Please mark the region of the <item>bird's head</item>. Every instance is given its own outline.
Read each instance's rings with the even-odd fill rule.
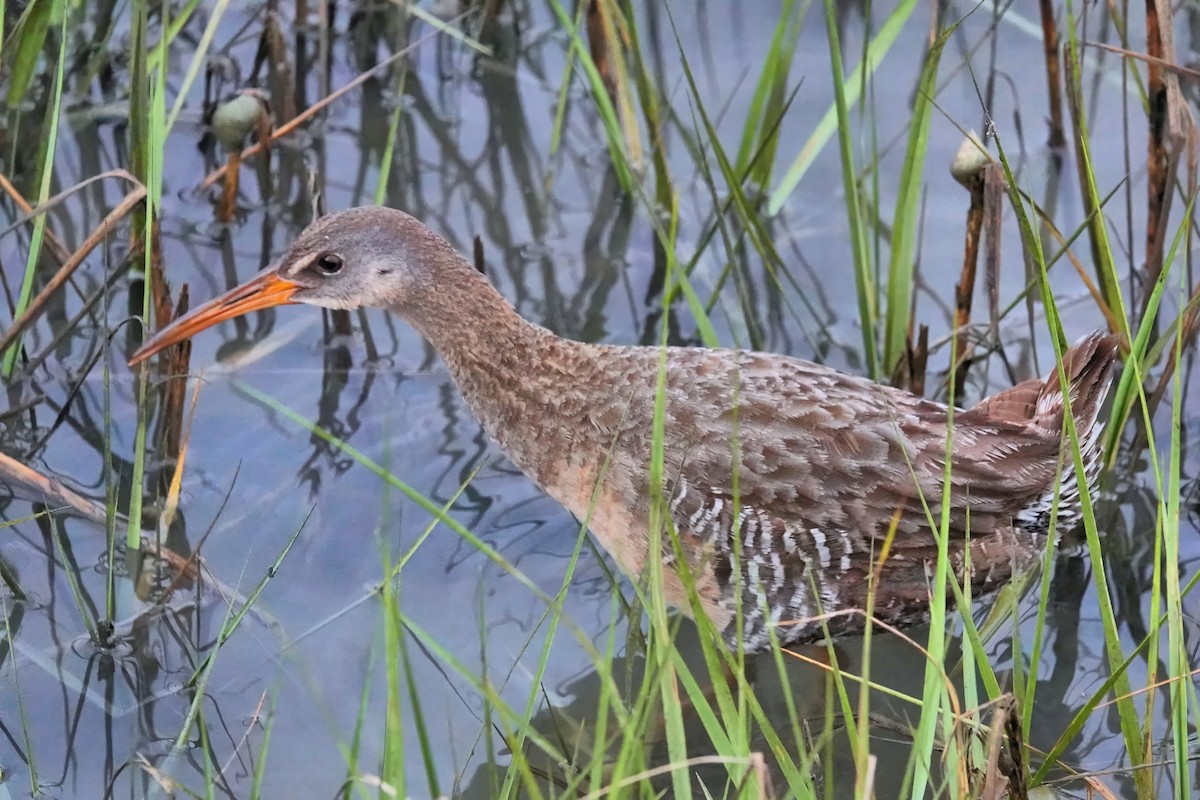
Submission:
[[[183,316],[145,342],[129,361],[133,365],[222,321],[270,307],[300,303],[335,309],[386,307],[403,313],[419,299],[440,265],[462,263],[450,245],[411,216],[396,210],[380,207],[360,207],[328,215],[308,226],[277,263],[248,281]]]

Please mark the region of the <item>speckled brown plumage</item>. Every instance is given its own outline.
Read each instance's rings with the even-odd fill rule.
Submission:
[[[661,491],[688,563],[678,564],[669,543],[658,556],[674,568],[665,572],[668,599],[683,610],[689,608],[677,569],[691,569],[705,609],[729,642],[754,650],[766,644],[768,622],[785,643],[819,636],[813,614],[865,605],[868,575],[894,515],[899,512],[897,533],[876,592],[876,615],[901,624],[922,617],[928,605],[927,572],[938,551],[927,520],[940,518],[948,410],[945,405],[796,358],[728,350],[608,346],[569,341],[522,319],[488,282],[442,239],[405,214],[378,208],[356,209],[327,217],[310,227],[272,271],[202,308],[149,341],[137,359],[243,310],[256,285],[288,295],[271,303],[302,302],[329,307],[385,306],[402,316],[435,346],[479,422],[524,473],[578,517],[587,518],[598,541],[634,576],[642,571],[649,556],[650,454],[658,373],[665,356],[664,481]],[[1037,556],[1046,539],[1063,434],[1063,402],[1057,373],[999,393],[953,418],[950,504],[952,565],[980,594],[996,588]],[[1119,353],[1114,337],[1093,335],[1073,347],[1064,359],[1074,419],[1091,482],[1099,462],[1097,418]],[[1069,451],[1063,463],[1058,530],[1078,520],[1078,490]],[[734,608],[741,597],[743,630],[734,630]],[[837,629],[861,627],[861,617],[844,617]]]

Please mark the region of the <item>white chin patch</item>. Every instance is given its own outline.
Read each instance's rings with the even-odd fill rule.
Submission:
[[[297,297],[297,302],[320,307],[337,310],[352,310],[356,308],[356,305],[341,298],[330,298],[326,297],[312,298]]]

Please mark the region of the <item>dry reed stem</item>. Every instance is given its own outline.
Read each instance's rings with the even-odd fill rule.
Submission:
[[[1200,327],[1200,285],[1196,285],[1193,289],[1188,301],[1176,324],[1182,326],[1183,352],[1189,351]],[[1200,153],[1200,133],[1194,124],[1189,124],[1185,149],[1188,174],[1187,192],[1190,197],[1200,191]],[[1175,347],[1169,347],[1163,369],[1154,388],[1147,397],[1149,413],[1153,415],[1168,388],[1174,373],[1178,366]],[[1184,249],[1188,264],[1188,274],[1191,274],[1191,256],[1192,248],[1189,246]],[[1139,421],[1138,436],[1144,439],[1145,431]]]
[[[291,133],[335,101],[386,68],[409,54],[418,47],[439,35],[440,31],[434,30],[419,38],[411,44],[386,58],[318,101],[290,120],[276,128],[266,140],[261,140],[241,151],[240,159],[245,160],[264,151],[271,143]],[[211,187],[224,176],[226,169],[223,165],[207,175],[202,182],[200,188],[205,189]],[[467,15],[463,14],[450,22],[457,22]]]
[[[234,212],[238,190],[242,151],[233,150],[228,155],[225,167],[223,190],[218,212],[218,218],[221,223],[228,223],[232,219]]]
[[[1024,749],[1022,745],[1020,721],[1016,699],[1010,694],[1004,694],[992,704],[994,709],[988,742],[988,753],[984,771],[984,784],[979,800],[1002,800],[1007,797],[1013,800],[1027,800],[1028,794]]]
[[[918,327],[918,336],[916,344],[913,343],[911,332],[906,336],[906,348],[905,357],[902,363],[907,372],[904,382],[909,392],[922,397],[926,391],[927,367],[929,352],[929,326],[921,323]]]
[[[985,213],[985,178],[986,164],[970,176],[966,183],[970,198],[966,220],[963,258],[959,281],[955,287],[955,310],[953,328],[956,334],[954,376],[955,401],[960,397],[966,384],[967,372],[974,351],[968,332],[970,323]]]
[[[1121,330],[1120,322],[1102,294],[1102,290],[1092,278],[1083,264],[1070,248],[1063,250],[1063,255],[1070,263],[1080,278],[1101,313],[1105,318],[1108,329],[1112,332],[1117,332]],[[1061,246],[1065,246],[1066,239],[1049,218],[1038,213],[1039,220],[1044,224],[1054,240]]]
[[[1053,3],[1049,0],[1039,0],[1049,106],[1049,132],[1047,146],[1056,149],[1064,147],[1066,142],[1064,131],[1062,109],[1062,90],[1060,40],[1054,13]]]
[[[104,525],[107,519],[106,509],[101,505],[80,495],[62,484],[57,478],[45,476],[0,451],[0,485],[26,487],[30,493],[47,505],[56,505],[70,508],[92,522]]]
[[[808,624],[815,621],[824,621],[843,616],[861,616],[869,623],[889,633],[908,644],[938,671],[946,693],[951,717],[957,721],[963,719],[963,710],[955,687],[942,662],[933,658],[927,649],[899,628],[886,622],[860,608],[848,608],[811,616],[800,620],[790,620],[790,624]],[[833,666],[791,649],[781,648],[782,652],[801,662],[816,666],[830,673],[835,671]],[[959,786],[961,796],[968,796],[969,777],[965,772],[965,763],[960,760],[958,773],[955,777]],[[958,741],[959,750],[965,752],[966,746],[961,725],[955,724],[953,735]],[[837,668],[839,673],[853,680],[863,681],[861,677]],[[886,552],[879,561],[880,568],[886,557]],[[868,686],[876,685],[868,682]]]
[[[0,186],[21,211],[30,218],[34,213],[34,209],[3,173],[0,173]],[[44,232],[44,242],[60,265],[69,258],[70,254],[54,232],[47,227]]]
[[[58,332],[45,345],[42,351],[32,356],[22,365],[26,374],[31,374],[39,368],[45,360],[55,353],[60,344],[69,336],[75,333],[80,322],[87,316],[92,313],[95,306],[113,287],[124,275],[123,268],[118,268],[111,271],[96,289],[90,297],[85,298],[79,309],[73,316],[60,326]],[[125,263],[129,260],[127,255]]]
[[[1007,184],[1002,167],[998,164],[984,170],[984,235],[985,277],[988,308],[989,330],[993,341],[998,341],[998,334],[1000,297],[999,280],[1001,264],[1002,217],[1004,204],[1007,197]]]
[[[616,103],[616,78],[612,60],[612,54],[606,30],[607,26],[605,16],[607,12],[603,5],[603,0],[587,0],[586,25],[587,36],[592,59],[612,101]]]
[[[274,112],[278,120],[285,123],[296,117],[295,86],[292,67],[288,58],[288,48],[283,35],[277,11],[268,10],[265,19],[260,50],[264,50],[270,74]]]
[[[189,340],[168,349],[157,361],[158,373],[161,380],[159,414],[155,440],[161,460],[172,461],[180,453],[182,433],[183,403],[187,380],[171,380],[172,376],[187,375],[192,346]],[[156,224],[152,243],[151,266],[155,324],[160,330],[186,313],[189,305],[189,291],[186,283],[181,287],[178,303],[172,303],[168,284],[163,271],[160,241]],[[159,483],[165,491],[168,484],[167,469],[160,471]]]
[[[267,695],[269,690],[263,690],[255,709],[249,717],[243,720],[242,724],[245,729],[219,771],[220,777],[232,784],[237,783],[239,776],[235,776],[231,779],[227,774],[234,761],[238,759],[240,752],[247,742],[251,733],[261,725],[261,721],[264,717],[263,712]]]
[[[483,241],[479,235],[475,235],[473,242],[473,262],[475,267],[480,274],[486,275],[486,265]]]
[[[1165,761],[1158,762],[1152,762],[1129,769],[1114,769],[1085,773],[1075,773],[1066,778],[1046,781],[1044,785],[1054,784],[1063,785],[1076,781],[1081,781],[1086,784],[1089,792],[1088,797],[1091,798],[1093,793],[1104,800],[1120,800],[1115,793],[1100,781],[1100,776],[1118,774],[1128,774],[1133,771],[1139,769],[1158,768],[1170,765]]]
[[[145,187],[139,184],[122,199],[89,235],[85,241],[63,264],[42,290],[29,304],[24,312],[15,319],[7,331],[0,335],[0,352],[4,352],[38,317],[52,294],[60,288],[83,262],[93,249],[110,234],[115,225],[145,198],[147,193]]]
[[[135,755],[133,763],[152,779],[158,787],[169,796],[175,797],[178,792],[179,786],[172,778],[152,764],[145,754],[139,752]],[[110,791],[106,791],[105,797],[111,797],[111,784]],[[113,781],[115,785],[115,775]]]
[[[1148,124],[1149,128],[1147,160],[1147,203],[1145,253],[1146,284],[1153,285],[1162,269],[1167,227],[1170,210],[1172,178],[1179,148],[1185,137],[1184,102],[1176,73],[1163,69],[1163,63],[1176,63],[1170,5],[1156,0],[1146,0],[1146,28],[1148,60],[1147,85]]]
[[[232,777],[227,774],[249,739],[251,733],[260,726],[260,721],[263,717],[263,711],[268,690],[263,690],[254,712],[242,723],[245,729],[242,735],[222,766],[219,773],[221,777],[232,784],[236,784],[240,776],[236,775]]]
[[[23,217],[14,221],[6,228],[0,230],[0,237],[27,223],[36,215],[45,213],[63,202],[71,196],[94,183],[111,178],[122,179],[136,187],[144,187],[140,180],[125,169],[117,168],[93,176],[83,180],[47,199],[46,202],[36,207],[29,207],[26,202],[23,207],[28,209]]]
[[[1188,68],[1178,64],[1169,62],[1161,58],[1102,42],[1085,42],[1085,46],[1103,50],[1119,55],[1159,66],[1165,71],[1172,73],[1178,76],[1196,80],[1200,80],[1200,71]]]

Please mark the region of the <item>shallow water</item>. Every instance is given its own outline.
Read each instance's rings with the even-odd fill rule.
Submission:
[[[378,539],[403,552],[425,531],[431,517],[356,462],[319,440],[260,399],[263,394],[337,435],[436,503],[446,503],[473,474],[451,513],[548,594],[557,593],[577,539],[579,522],[532,487],[481,434],[435,356],[412,330],[376,311],[354,319],[354,336],[339,338],[313,309],[285,308],[224,325],[194,340],[191,369],[203,373],[172,546],[185,555],[200,546],[213,576],[247,594],[300,528],[296,543],[243,626],[219,653],[203,708],[232,796],[247,794],[262,732],[247,729],[265,695],[276,694],[264,795],[331,797],[341,785],[364,682],[374,688],[364,730],[362,764],[378,765],[382,748],[384,677],[378,657],[380,608],[370,593],[381,577]],[[492,61],[440,40],[419,47],[405,79],[405,116],[386,202],[420,216],[468,253],[479,235],[490,277],[523,315],[564,335],[596,342],[655,341],[660,320],[653,285],[654,233],[643,206],[619,196],[589,99],[575,84],[560,152],[551,159],[551,133],[567,42],[541,6]],[[140,617],[146,592],[117,564],[117,658],[99,657],[88,644],[70,576],[90,605],[102,607],[108,571],[102,526],[65,517],[61,553],[48,525],[26,520],[1,530],[0,557],[30,599],[6,601],[13,646],[0,649],[0,798],[28,795],[30,762],[50,797],[136,796],[149,782],[128,759],[138,753],[159,764],[179,733],[191,697],[181,686],[212,646],[226,612],[215,588],[175,593],[166,613]],[[167,146],[162,223],[164,264],[173,287],[187,281],[195,305],[267,265],[311,217],[300,164],[320,173],[330,210],[371,201],[394,97],[391,78],[368,83],[335,103],[326,118],[283,146],[270,198],[247,170],[236,224],[217,227],[209,197],[194,193],[207,168],[194,113],[185,112]],[[825,148],[771,230],[796,283],[781,289],[749,258],[757,330],[747,325],[730,289],[713,317],[721,338],[861,371],[857,310],[835,141]],[[3,450],[91,498],[104,501],[104,369],[111,370],[112,453],[118,469],[127,470],[136,426],[127,328],[104,346],[102,325],[83,323],[8,401],[48,396],[36,413],[4,418]],[[414,553],[401,576],[402,611],[457,659],[478,669],[483,655],[506,700],[523,705],[542,642],[542,603],[507,572],[448,530],[438,529]],[[967,196],[945,170],[966,128],[983,128],[979,99],[965,64],[986,77],[993,41],[988,13],[967,17],[947,53],[930,140],[923,213],[919,318],[941,337],[959,270]],[[1075,549],[1056,560],[1032,745],[1047,749],[1107,673],[1090,562]],[[702,3],[673,19],[727,147],[735,147],[777,11],[732,1]],[[491,792],[478,693],[427,649],[409,646],[441,785],[480,798]],[[1125,646],[1140,639],[1147,625],[1156,493],[1144,463],[1123,466],[1102,512],[1110,580]],[[1013,13],[995,27],[995,68],[1004,76],[991,115],[1011,154],[1023,141],[1022,176],[1039,196],[1049,174],[1040,34]],[[789,162],[832,101],[824,20],[814,11],[801,32],[792,74],[803,79],[783,127],[780,166]],[[872,98],[881,148],[903,134],[928,29],[920,12],[887,56]],[[1093,144],[1102,195],[1123,178],[1122,88],[1112,59],[1089,50]],[[122,163],[125,131],[103,114],[76,115],[60,141],[56,178],[62,187]],[[563,608],[600,646],[611,627],[609,561],[584,546]],[[597,685],[586,653],[569,635],[558,635],[543,683],[562,715],[586,714]],[[681,252],[687,257],[702,233],[711,201],[677,126],[665,142],[681,202]],[[338,87],[390,52],[376,20],[355,27],[339,16],[328,85]],[[1115,712],[1097,714],[1062,760],[1080,769],[1105,770],[1123,765]],[[111,181],[68,199],[50,223],[67,242],[79,242],[121,195]],[[884,635],[874,645],[888,685],[918,694],[925,664],[913,649]],[[689,136],[687,88],[666,15],[643,22],[643,37],[657,23],[663,82]],[[1053,276],[1072,336],[1103,324],[1076,276],[1065,264]],[[1053,357],[1043,335],[1032,349],[1024,320],[1002,328],[1014,370],[1023,378]],[[1006,215],[1001,305],[1023,286],[1014,218]],[[826,682],[815,668],[797,668],[793,677],[799,706],[821,713]],[[46,317],[28,337],[29,352],[39,352],[81,303],[67,294],[62,315]],[[878,172],[883,209],[891,209],[904,149],[900,138]],[[19,283],[27,240],[11,235],[0,239],[0,258],[9,284]],[[108,323],[123,321],[141,288],[123,277],[108,300]],[[848,64],[858,61],[865,26],[859,11],[846,11],[842,34]],[[188,786],[203,785],[204,759],[190,749],[169,770]],[[879,743],[880,775],[901,779],[906,748]],[[719,245],[700,259],[697,283],[708,292],[724,265]],[[1082,219],[1076,190],[1061,194],[1057,224],[1069,231]],[[1200,552],[1193,504],[1181,568],[1186,581]],[[251,17],[239,8],[224,16],[215,42],[229,42]],[[676,342],[697,342],[691,318],[683,311],[671,326]],[[30,496],[19,496],[1,505],[6,521],[31,514]],[[414,776],[424,771],[410,718],[406,753]],[[1010,638],[1000,635],[992,659],[999,671],[1011,665]],[[80,281],[95,286],[107,262],[95,256]],[[253,58],[253,41],[228,52],[244,71]],[[842,660],[857,670],[859,641],[840,642]],[[1197,473],[1197,449],[1189,446],[1184,485]],[[1120,795],[1132,791],[1126,775],[1105,779]],[[250,341],[235,367],[213,365]],[[993,358],[987,387],[1009,380]],[[1131,129],[1131,153],[1144,153],[1143,132]],[[307,77],[308,98],[320,96],[317,70]],[[1145,661],[1130,669],[1134,687],[1144,683]],[[1145,177],[1136,174],[1132,196],[1141,204]],[[916,721],[912,709],[891,708],[896,719]],[[938,351],[930,367],[943,370],[949,353]],[[109,259],[117,260],[126,240],[115,237]],[[1121,193],[1109,218],[1124,220]],[[193,110],[203,95],[198,82],[188,101]],[[1068,165],[1063,187],[1078,185]]]

